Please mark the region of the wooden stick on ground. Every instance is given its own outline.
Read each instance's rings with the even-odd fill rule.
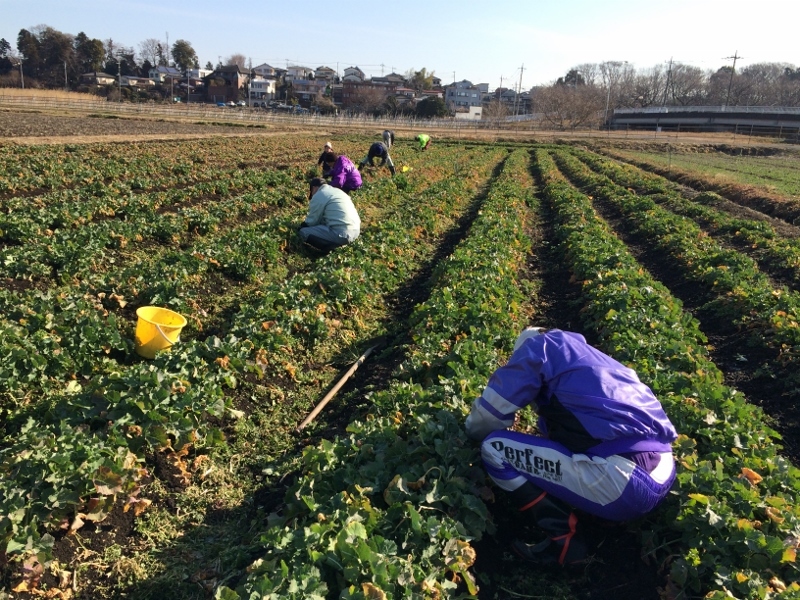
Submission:
[[[324,407],[336,394],[344,384],[373,351],[380,345],[376,344],[365,351],[361,356],[342,377],[336,384],[316,406],[312,411],[298,426],[296,430],[300,431],[314,419]]]

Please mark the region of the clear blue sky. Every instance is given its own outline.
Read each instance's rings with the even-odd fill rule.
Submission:
[[[521,77],[523,89],[555,80],[577,64],[610,60],[627,61],[640,70],[673,60],[711,70],[733,63],[725,58],[738,53],[737,69],[757,62],[781,62],[800,66],[800,46],[796,42],[800,2],[796,0],[523,0],[402,0],[398,2],[352,0],[306,1],[280,0],[0,0],[0,35],[15,47],[19,31],[43,24],[73,35],[83,31],[88,37],[114,41],[137,51],[139,42],[148,38],[190,41],[203,65],[238,53],[250,58],[254,66],[265,62],[281,68],[288,63],[339,69],[357,65],[370,76],[426,68],[448,83],[455,79],[489,83],[490,87],[518,85]]]

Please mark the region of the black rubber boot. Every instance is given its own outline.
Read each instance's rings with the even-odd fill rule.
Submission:
[[[512,549],[524,560],[544,566],[580,564],[586,560],[587,551],[585,542],[579,531],[577,517],[568,504],[554,497],[528,481],[527,483],[511,493],[511,498],[519,507],[520,512],[528,513],[537,526],[545,532],[548,537],[536,544],[527,544],[518,540],[512,543]]]

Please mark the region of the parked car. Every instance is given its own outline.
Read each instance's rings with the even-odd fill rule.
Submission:
[[[237,104],[233,101],[228,101],[226,104],[226,106],[231,107],[235,107],[236,105]]]
[[[221,107],[224,108],[226,106],[225,103],[220,101],[221,102],[217,102],[216,105],[217,107]]]
[[[243,101],[245,100],[240,100],[235,103],[236,106],[241,107],[245,107],[247,106],[247,102]]]

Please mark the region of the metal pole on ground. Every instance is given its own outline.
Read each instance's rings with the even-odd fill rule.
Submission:
[[[315,407],[312,411],[297,427],[298,432],[307,426],[321,411],[325,406],[336,394],[339,390],[373,351],[380,345],[376,344],[365,351],[361,356],[350,368],[337,383]]]

